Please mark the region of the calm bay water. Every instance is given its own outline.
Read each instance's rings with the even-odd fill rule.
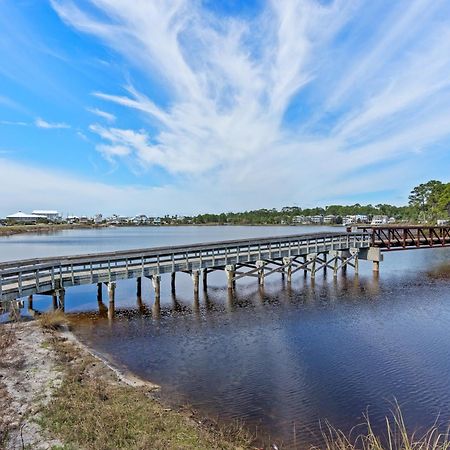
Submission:
[[[178,275],[176,296],[171,295],[168,277],[162,279],[160,310],[153,308],[152,291],[149,280],[143,280],[142,301],[137,302],[133,280],[118,282],[116,306],[118,311],[114,321],[109,321],[97,303],[95,286],[82,286],[68,289],[66,295],[66,311],[74,314],[75,331],[81,339],[116,363],[162,386],[161,395],[175,403],[188,403],[205,414],[226,420],[241,419],[291,448],[314,442],[320,432],[319,421],[327,419],[335,426],[348,430],[360,421],[363,413],[368,412],[376,430],[380,428],[395,399],[401,404],[407,423],[413,428],[431,425],[439,414],[439,422],[444,425],[450,424],[450,248],[386,253],[379,277],[373,277],[370,263],[360,262],[360,276],[355,276],[351,269],[334,281],[332,274],[317,273],[315,283],[296,272],[290,286],[279,274],[268,276],[264,288],[259,287],[254,279],[238,280],[235,296],[228,295],[224,273],[217,272],[210,274],[208,290],[201,293],[197,302],[193,300],[192,283],[187,274]],[[163,227],[66,231],[51,235],[19,235],[0,239],[0,260],[28,257],[79,253],[261,236],[292,234],[317,231],[312,227]],[[35,296],[34,307],[40,310],[48,310],[51,302],[48,297]]]

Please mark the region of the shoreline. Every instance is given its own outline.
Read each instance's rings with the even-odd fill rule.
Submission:
[[[38,319],[0,324],[0,408],[3,412],[0,416],[0,448],[10,449],[21,448],[47,449],[51,448],[120,449],[162,448],[167,449],[250,449],[254,448],[255,438],[240,423],[232,424],[220,423],[201,414],[187,405],[172,405],[157,396],[159,386],[143,379],[113,363],[79,340],[70,328],[70,322],[62,315],[49,317],[49,323]]]
[[[132,225],[128,224],[124,225],[90,224],[52,224],[30,225],[12,225],[0,226],[0,237],[5,237],[23,234],[34,233],[38,234],[53,233],[60,231],[81,229],[85,230],[90,229],[115,228],[143,228],[178,227],[217,227],[221,226],[228,227],[296,227],[300,228],[307,227],[323,227],[346,228],[342,225],[338,224],[269,224],[265,223],[259,224],[234,224],[228,223],[226,224],[212,223],[206,224],[175,224],[153,225]]]

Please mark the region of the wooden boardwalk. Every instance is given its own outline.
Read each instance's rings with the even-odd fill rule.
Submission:
[[[59,297],[59,303],[63,305],[65,287],[89,284],[107,284],[110,300],[114,302],[114,296],[116,281],[137,278],[137,290],[139,294],[142,277],[151,278],[157,299],[160,295],[160,278],[162,274],[171,274],[173,291],[175,287],[175,273],[180,272],[189,273],[192,277],[194,293],[198,292],[200,276],[206,289],[208,273],[218,270],[225,271],[228,289],[233,289],[237,280],[244,277],[255,277],[261,285],[268,275],[279,273],[287,276],[288,283],[296,272],[301,271],[314,277],[317,271],[330,269],[336,277],[338,271],[352,267],[357,273],[359,260],[372,260],[374,270],[378,271],[383,251],[450,246],[450,227],[390,226],[363,227],[353,232],[331,232],[235,240],[178,246],[173,246],[112,252],[12,261],[0,263],[0,303],[18,300],[36,294],[45,294]]]

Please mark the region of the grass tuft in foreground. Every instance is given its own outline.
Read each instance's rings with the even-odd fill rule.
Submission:
[[[51,342],[58,356],[60,365],[65,374],[62,384],[57,390],[52,401],[42,409],[40,424],[68,445],[77,448],[102,450],[114,449],[226,449],[249,448],[252,438],[240,427],[224,429],[213,426],[206,428],[185,414],[168,409],[150,396],[148,389],[131,387],[118,382],[101,363],[89,355],[84,354],[73,344],[54,336]]]
[[[314,447],[314,449],[339,450],[445,450],[450,449],[450,441],[449,430],[445,433],[441,433],[436,425],[421,433],[409,433],[406,426],[399,406],[396,404],[391,416],[385,418],[386,427],[384,433],[380,435],[375,434],[372,427],[368,415],[364,424],[354,428],[351,433],[347,435],[341,431],[336,429],[327,423],[322,435],[323,443],[318,447]],[[366,430],[363,432],[356,433],[354,432],[362,426]]]
[[[69,322],[66,316],[62,310],[56,309],[57,310],[47,312],[39,315],[38,320],[41,327],[47,330],[61,330],[69,328]]]

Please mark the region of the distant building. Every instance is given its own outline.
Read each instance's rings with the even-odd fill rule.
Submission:
[[[292,218],[292,223],[297,224],[302,224],[306,223],[306,219],[305,216],[301,215],[297,215]]]
[[[344,225],[348,225],[360,223],[368,223],[369,221],[369,219],[367,215],[363,215],[359,214],[360,215],[348,215],[343,218],[343,223]]]
[[[101,224],[103,222],[103,218],[102,214],[98,213],[99,214],[94,215],[93,220],[95,224]]]
[[[6,218],[8,221],[16,223],[29,224],[34,224],[40,219],[46,219],[46,216],[42,216],[35,214],[30,214],[19,211],[19,212],[9,215]]]
[[[44,216],[50,221],[57,221],[61,220],[62,216],[61,215],[58,211],[54,210],[35,210],[31,213],[34,215],[40,216]]]
[[[144,224],[148,223],[149,219],[148,218],[145,214],[139,214],[137,215],[131,219],[131,222],[138,225],[141,224],[143,225]]]
[[[310,216],[310,222],[316,224],[322,224],[324,220],[324,219],[323,215],[316,215],[314,216]]]
[[[336,223],[336,216],[334,215],[327,215],[323,217],[323,223],[326,224],[331,224]]]
[[[68,217],[67,215],[67,221],[69,224],[78,223],[80,220],[81,219],[77,216],[73,215],[69,215]]]
[[[380,225],[387,224],[389,220],[388,216],[384,215],[374,215],[371,222],[371,225]]]
[[[450,220],[446,219],[438,219],[437,221],[437,225],[440,226],[445,226],[450,224]]]

